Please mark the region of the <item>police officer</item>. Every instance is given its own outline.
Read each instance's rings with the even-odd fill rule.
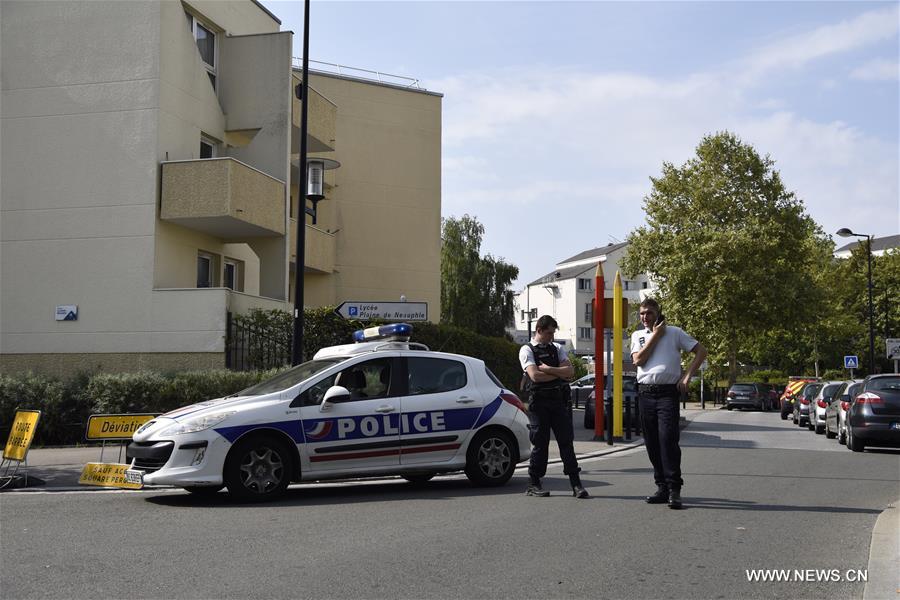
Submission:
[[[666,325],[657,301],[650,297],[641,302],[639,314],[643,327],[632,334],[631,346],[632,360],[637,367],[637,376],[640,416],[646,448],[653,467],[657,492],[646,498],[646,502],[652,504],[668,504],[670,508],[679,509],[683,506],[680,493],[683,482],[681,475],[681,451],[679,445],[679,399],[681,394],[687,392],[691,378],[707,356],[707,351],[700,343],[678,327]],[[688,351],[696,354],[686,372],[681,371],[681,351]]]
[[[532,450],[529,467],[530,482],[525,495],[543,497],[551,495],[541,487],[541,479],[546,473],[551,429],[555,435],[564,467],[564,474],[568,474],[575,498],[588,498],[589,494],[582,485],[573,443],[574,435],[571,414],[568,406],[571,393],[566,382],[574,376],[574,369],[560,345],[552,341],[559,324],[550,315],[544,315],[537,320],[535,337],[520,349],[519,359],[526,376],[526,386],[529,396],[529,428]]]

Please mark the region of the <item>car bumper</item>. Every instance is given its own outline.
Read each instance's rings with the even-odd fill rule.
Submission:
[[[892,428],[892,423],[900,422],[900,417],[896,417],[891,420],[887,420],[884,422],[863,422],[859,424],[855,422],[851,422],[852,435],[857,438],[862,439],[873,445],[882,445],[900,447],[900,429]]]
[[[127,456],[134,470],[143,472],[143,482],[147,485],[195,486],[210,485],[221,485],[225,458],[231,445],[226,439],[218,435],[210,436],[195,435],[193,436],[177,436],[172,440],[149,440],[139,443],[132,442],[128,447]]]

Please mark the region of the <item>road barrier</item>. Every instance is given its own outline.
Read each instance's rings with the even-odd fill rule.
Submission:
[[[0,478],[0,490],[9,487],[27,487],[28,480],[27,469],[27,454],[34,437],[41,414],[40,410],[17,409],[7,440],[0,463],[0,469],[3,469],[3,474]],[[18,473],[20,466],[25,462],[25,468],[22,474]],[[16,469],[9,473],[14,463]]]
[[[102,440],[99,463],[86,463],[79,480],[79,484],[132,489],[140,489],[142,485],[126,482],[125,471],[129,468],[128,464],[121,463],[123,449],[134,433],[143,425],[153,419],[157,415],[145,413],[136,414],[103,414],[91,415],[88,420],[85,435],[87,441]],[[118,463],[104,463],[103,458],[107,441],[119,441]]]

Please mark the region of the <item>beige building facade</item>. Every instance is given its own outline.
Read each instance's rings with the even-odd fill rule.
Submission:
[[[295,255],[300,108],[296,90],[300,75],[292,63],[293,32],[281,30],[279,19],[253,0],[130,0],[0,2],[2,81],[0,144],[0,373],[16,373],[29,369],[65,375],[76,371],[211,368],[225,366],[226,315],[247,313],[253,308],[292,310]],[[306,218],[305,306],[326,306],[346,300],[426,300],[431,319],[439,314],[441,95],[321,72],[310,77],[308,145],[312,155],[340,161],[340,168],[327,172],[325,197]],[[75,319],[58,321],[60,309]]]

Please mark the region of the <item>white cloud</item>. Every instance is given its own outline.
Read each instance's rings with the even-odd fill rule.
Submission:
[[[747,81],[755,80],[767,72],[801,67],[813,60],[859,48],[891,38],[897,34],[900,20],[900,7],[895,5],[884,9],[866,12],[854,18],[836,24],[828,25],[781,40],[759,50],[747,60],[745,77]]]
[[[851,77],[855,79],[867,81],[896,81],[900,76],[900,64],[897,60],[876,59],[859,66],[851,72]]]

